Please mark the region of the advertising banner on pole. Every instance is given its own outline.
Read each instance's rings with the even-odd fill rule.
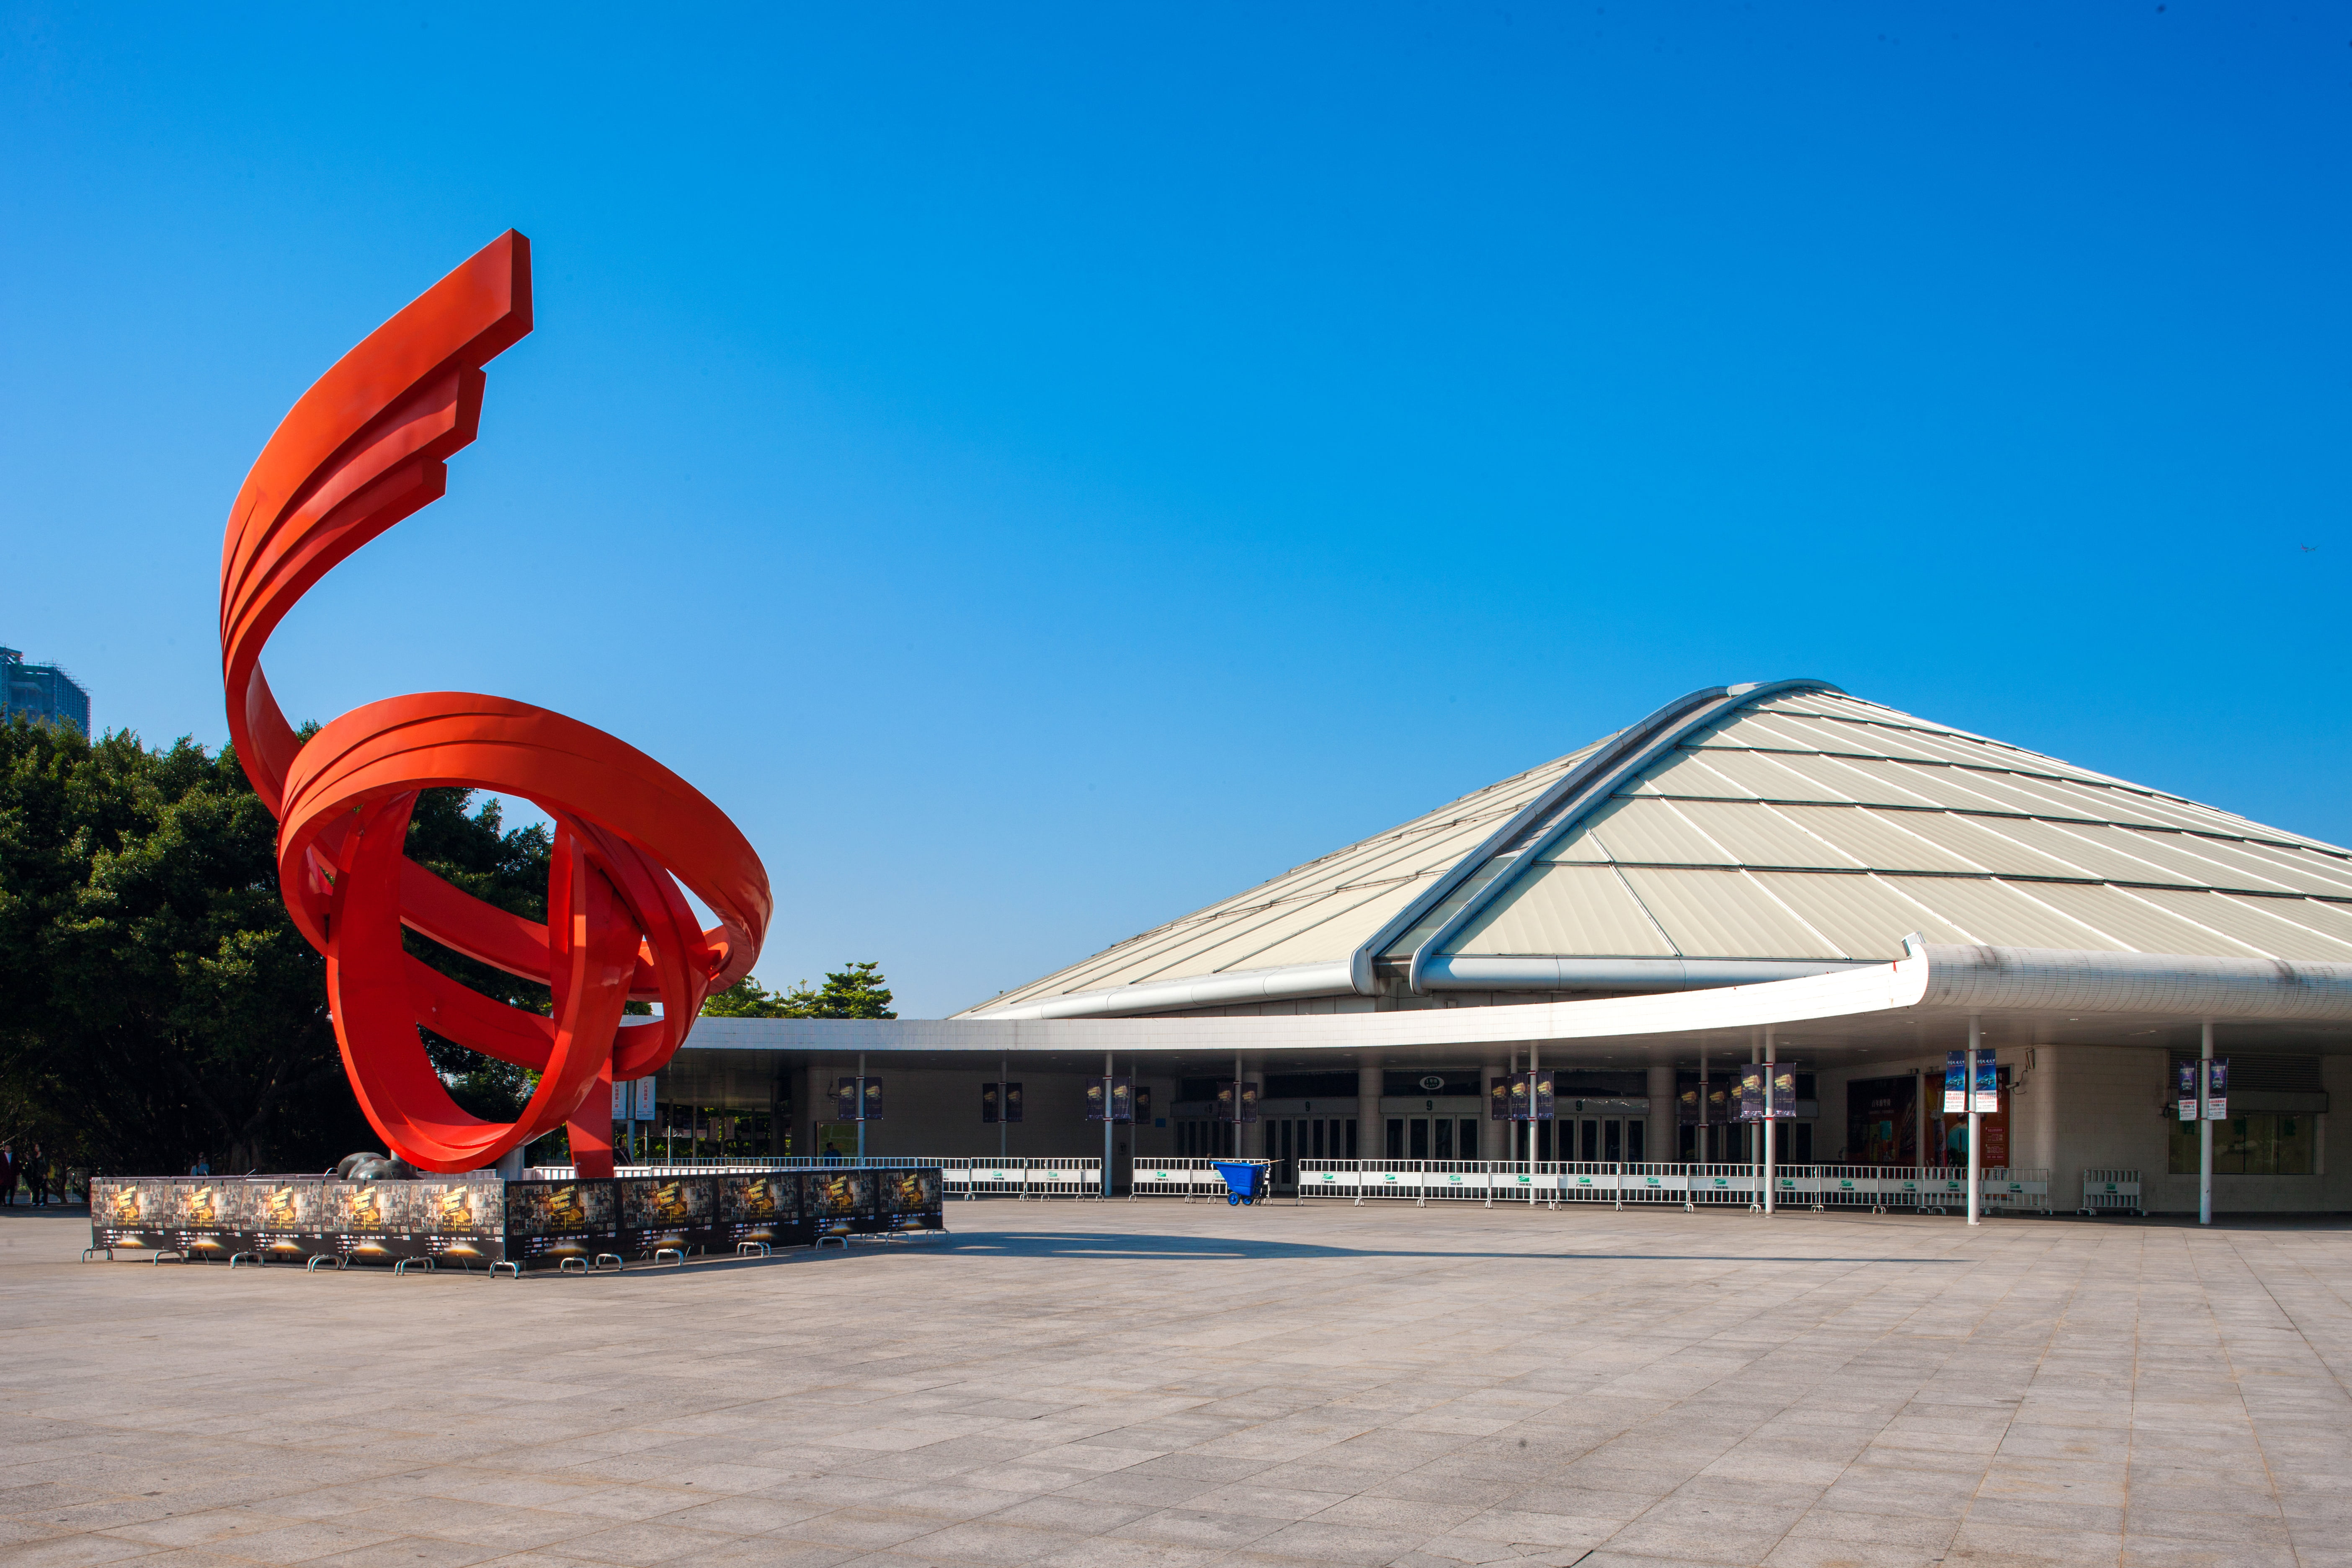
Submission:
[[[1139,1123],[1147,1123],[1152,1121],[1151,1098],[1150,1085],[1139,1083],[1134,1088],[1134,1120]]]
[[[1769,1115],[1774,1119],[1792,1119],[1796,1114],[1795,1074],[1792,1065],[1776,1064],[1770,1068],[1770,1094]]]
[[[1966,1114],[1968,1109],[1967,1053],[1964,1049],[1948,1052],[1942,1113],[1946,1115]]]
[[[2217,1058],[2206,1062],[2207,1075],[2205,1119],[2217,1121],[2228,1120],[2226,1083],[2229,1065],[2228,1058]]]
[[[1767,1109],[1766,1068],[1763,1065],[1751,1063],[1741,1066],[1740,1072],[1737,1120],[1745,1122],[1764,1120]]]
[[[1088,1079],[1085,1088],[1087,1120],[1130,1123],[1135,1118],[1133,1079],[1125,1078],[1097,1079]]]
[[[1698,1124],[1703,1091],[1698,1086],[1691,1086],[1679,1090],[1676,1099],[1677,1121],[1679,1125],[1694,1125]]]
[[[635,1081],[635,1100],[633,1120],[648,1122],[656,1120],[656,1077],[648,1075]]]
[[[834,1087],[835,1120],[842,1121],[856,1121],[858,1118],[859,1104],[858,1081],[855,1077],[841,1077],[836,1079]]]
[[[1999,1112],[1999,1077],[1994,1054],[1990,1049],[1981,1049],[1978,1053],[1973,1110],[1979,1114],[1992,1115]]]
[[[875,1077],[845,1077],[837,1079],[835,1087],[835,1120],[843,1121],[883,1120],[882,1079]]]
[[[1258,1085],[1245,1082],[1237,1085],[1232,1080],[1220,1080],[1217,1087],[1216,1113],[1218,1120],[1227,1121],[1254,1122],[1257,1121]],[[1237,1088],[1239,1091],[1238,1115],[1235,1103]]]
[[[611,1087],[611,1121],[621,1121],[630,1120],[633,1083],[629,1080],[616,1080]]]
[[[2199,1119],[2199,1062],[2184,1059],[2176,1065],[2176,1091],[2178,1120],[2183,1122],[2193,1122]]]
[[[1531,1073],[1530,1115],[1534,1121],[1549,1121],[1555,1119],[1555,1075],[1547,1069]]]
[[[1512,1076],[1496,1076],[1489,1082],[1488,1096],[1490,1119],[1496,1121],[1511,1120],[1511,1094]]]

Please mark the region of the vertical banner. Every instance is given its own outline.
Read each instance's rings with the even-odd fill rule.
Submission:
[[[2207,1073],[2205,1119],[2217,1121],[2228,1120],[2226,1084],[2229,1066],[2228,1058],[2216,1058],[2205,1063]]]
[[[1002,1085],[995,1082],[987,1082],[981,1085],[981,1119],[983,1124],[997,1124],[1001,1119],[1000,1113]]]
[[[1084,1086],[1086,1120],[1098,1121],[1109,1119],[1108,1100],[1109,1080],[1102,1078],[1093,1078],[1087,1080]]]
[[[1728,1083],[1710,1083],[1704,1090],[1702,1100],[1704,1108],[1700,1118],[1703,1122],[1717,1125],[1726,1125],[1731,1119],[1732,1089]]]
[[[858,1080],[853,1077],[841,1077],[835,1081],[834,1097],[835,1102],[835,1120],[841,1121],[854,1121],[858,1119],[859,1103]]]
[[[1511,1119],[1510,1097],[1512,1079],[1508,1076],[1497,1076],[1490,1081],[1488,1089],[1489,1112],[1491,1121],[1507,1121]]]
[[[1555,1081],[1553,1073],[1547,1070],[1531,1073],[1530,1118],[1537,1121],[1549,1121],[1555,1118]]]
[[[2198,1077],[2200,1064],[2193,1060],[2183,1060],[2176,1064],[2176,1091],[2178,1120],[2183,1122],[2193,1122],[2199,1119],[2199,1092]]]
[[[1993,1051],[1990,1049],[1979,1049],[1978,1056],[1973,1110],[1979,1114],[1990,1115],[1999,1114],[1999,1077]]]
[[[1741,1121],[1757,1121],[1764,1119],[1767,1108],[1766,1068],[1762,1065],[1751,1063],[1741,1066],[1739,1081],[1738,1120]]]
[[[1215,1094],[1215,1118],[1220,1121],[1234,1122],[1239,1120],[1236,1100],[1237,1084],[1233,1080],[1219,1080]]]
[[[1135,1087],[1131,1078],[1115,1078],[1110,1080],[1110,1118],[1115,1121],[1130,1123],[1136,1120]]]
[[[1796,1113],[1795,1074],[1791,1065],[1773,1064],[1769,1070],[1769,1100],[1767,1115],[1774,1119],[1792,1119]]]
[[[1003,1120],[1009,1123],[1020,1123],[1023,1120],[1023,1086],[1020,1081],[1003,1083],[1002,1107]]]
[[[611,1087],[611,1120],[617,1122],[630,1120],[630,1107],[632,1097],[633,1083],[629,1080],[615,1080]]]
[[[1946,1115],[1967,1114],[1967,1051],[1959,1050],[1948,1052],[1942,1114]]]
[[[1258,1108],[1260,1094],[1260,1086],[1255,1083],[1245,1082],[1241,1089],[1241,1119],[1244,1122],[1254,1123],[1259,1120]]]
[[[634,1120],[649,1122],[656,1120],[656,1077],[649,1074],[635,1081]]]
[[[1134,1088],[1133,1114],[1134,1120],[1139,1123],[1148,1123],[1152,1121],[1151,1096],[1150,1085],[1139,1082]]]
[[[868,1077],[862,1079],[862,1094],[860,1098],[860,1120],[875,1121],[883,1120],[883,1084],[879,1078]]]

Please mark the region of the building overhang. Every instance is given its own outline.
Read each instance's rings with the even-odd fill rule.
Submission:
[[[2048,1044],[2193,1047],[2204,1020],[2215,1022],[2225,1047],[2352,1055],[2352,964],[2294,963],[2190,956],[1927,944],[1913,936],[1902,960],[1831,973],[1675,993],[1527,1004],[1272,1016],[824,1020],[706,1018],[698,1022],[687,1051],[763,1053],[779,1062],[869,1055],[902,1067],[971,1070],[1013,1057],[1034,1070],[1098,1071],[1108,1052],[1127,1070],[1210,1073],[1242,1057],[1255,1070],[1329,1070],[1361,1065],[1486,1061],[1536,1045],[1547,1064],[1629,1068],[1660,1061],[1692,1066],[1703,1051],[1725,1062],[1770,1036],[1783,1057],[1831,1067],[1938,1053],[1964,1042],[1971,1016],[1998,1049]]]

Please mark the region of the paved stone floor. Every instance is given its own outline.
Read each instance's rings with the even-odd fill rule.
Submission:
[[[418,1278],[76,1261],[85,1220],[0,1209],[0,1562],[12,1565],[770,1563],[796,1568],[1007,1565],[1573,1564],[2352,1564],[2352,1228],[2000,1219],[1971,1234],[1954,1219],[1641,1212],[1191,1205],[1160,1202],[951,1205],[950,1242],[594,1278]]]

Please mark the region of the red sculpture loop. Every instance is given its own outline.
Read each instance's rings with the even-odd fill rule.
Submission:
[[[307,589],[367,542],[445,493],[446,458],[476,438],[487,362],[531,330],[529,242],[509,230],[378,329],[310,388],[271,437],[239,492],[226,528],[221,574],[221,637],[230,729],[247,775],[278,820],[281,895],[302,933],[327,958],[330,1008],[347,1072],[365,1114],[394,1152],[425,1170],[476,1170],[568,1120],[582,1175],[612,1174],[608,1085],[657,1069],[681,1045],[706,995],[750,972],[772,907],[764,868],[747,840],[718,808],[668,769],[610,735],[548,710],[495,697],[446,691],[392,698],[347,713],[302,743],[273,698],[258,659],[269,634]],[[544,927],[482,903],[404,858],[404,837],[418,790],[465,785],[532,799],[556,824]],[[457,1108],[426,1057],[416,1026],[541,1075],[520,1121],[487,1123]],[[403,951],[402,927],[507,972],[552,986],[552,1016],[520,1011],[457,983]],[[624,1026],[628,999],[660,1001],[662,1017]],[[719,919],[701,931],[678,888],[682,880]]]

